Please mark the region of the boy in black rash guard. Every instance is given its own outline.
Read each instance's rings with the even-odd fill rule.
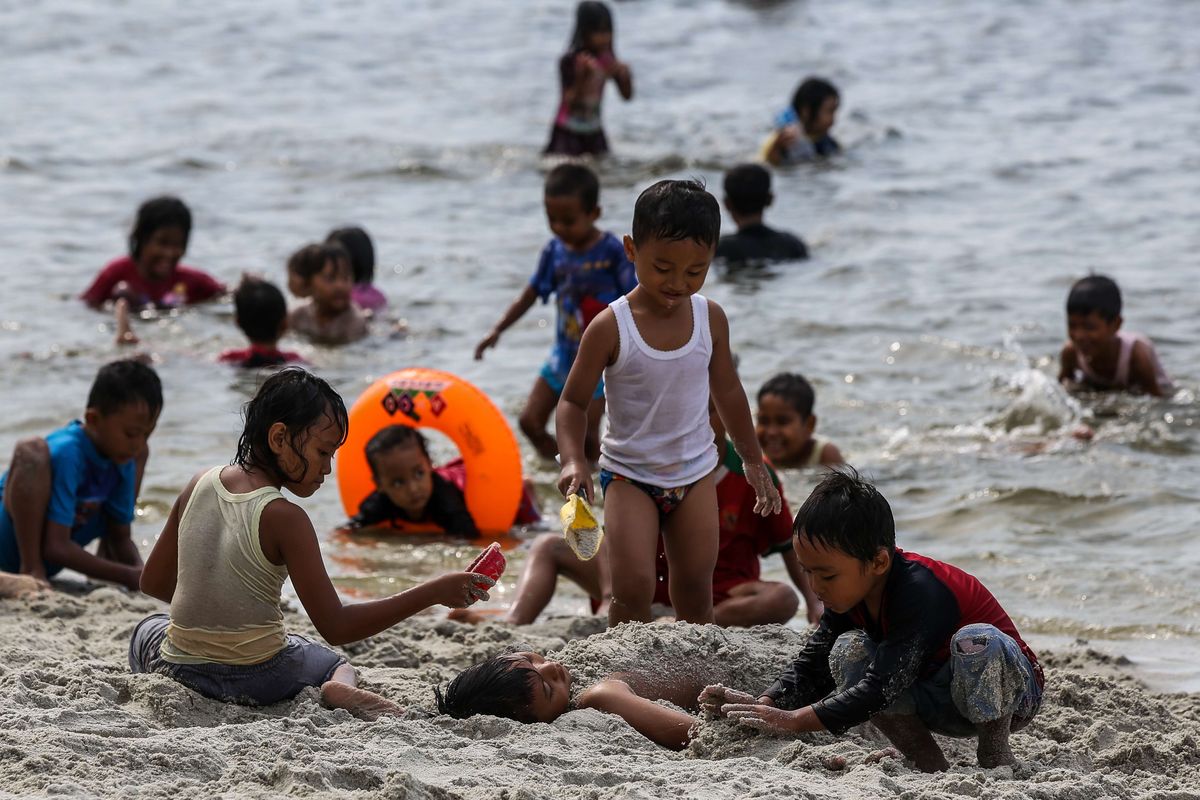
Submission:
[[[1040,708],[1044,680],[1042,669],[1003,608],[976,578],[952,566],[895,548],[893,515],[885,498],[850,469],[828,475],[800,508],[794,524],[794,545],[800,561],[826,609],[819,626],[790,668],[757,698],[719,686],[708,686],[699,698],[703,709],[755,728],[777,732],[829,731],[837,734],[869,720],[918,768],[928,772],[948,769],[948,763],[930,731],[953,737],[978,737],[978,763],[985,768],[1014,763],[1008,734],[1027,725]]]
[[[724,179],[724,204],[738,228],[738,232],[721,237],[716,248],[716,257],[730,263],[799,260],[808,258],[808,252],[804,242],[792,234],[770,228],[763,223],[764,210],[774,201],[770,188],[770,173],[758,164],[741,164],[727,172]]]

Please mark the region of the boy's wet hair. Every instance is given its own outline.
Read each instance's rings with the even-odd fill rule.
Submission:
[[[1067,298],[1067,315],[1075,314],[1086,315],[1096,311],[1104,320],[1111,322],[1121,315],[1122,307],[1121,291],[1115,281],[1104,275],[1093,274],[1079,280],[1072,287]]]
[[[287,266],[288,272],[296,275],[305,281],[309,281],[323,270],[328,262],[343,262],[352,270],[352,262],[349,252],[341,244],[334,242],[328,242],[323,244],[309,244],[297,251],[289,258]]]
[[[757,399],[760,404],[765,395],[777,395],[787,402],[805,420],[812,415],[815,402],[815,392],[810,383],[800,373],[778,373],[764,383],[758,392]]]
[[[749,215],[761,214],[770,201],[771,178],[767,169],[760,165],[747,163],[736,166],[726,173],[724,179],[724,190],[727,204],[734,213]]]
[[[840,96],[839,90],[828,80],[819,77],[809,76],[798,87],[793,96],[791,105],[797,116],[802,122],[806,116],[814,115],[820,108],[827,98]]]
[[[278,339],[287,314],[286,301],[280,289],[272,283],[261,279],[247,276],[243,278],[233,295],[236,324],[252,343],[274,344]]]
[[[87,408],[94,409],[104,416],[128,406],[144,404],[152,416],[157,417],[163,406],[162,384],[155,370],[139,360],[124,359],[111,362],[101,367],[94,380],[87,399]]]
[[[575,25],[572,35],[570,50],[577,51],[584,48],[588,36],[594,33],[601,32],[614,33],[613,21],[611,12],[606,4],[597,0],[584,0],[577,5]]]
[[[813,543],[829,549],[835,549],[863,562],[868,562],[874,559],[879,549],[884,548],[892,555],[895,550],[895,525],[890,505],[872,484],[865,480],[851,467],[843,466],[832,470],[814,489],[797,512],[793,527],[794,536],[803,536]]]
[[[373,476],[378,475],[377,462],[379,456],[396,448],[406,446],[418,446],[428,461],[429,455],[426,438],[415,428],[409,426],[396,424],[385,427],[373,435],[367,443],[364,449],[365,456]]]
[[[444,693],[436,685],[434,690],[439,712],[461,720],[482,714],[505,718],[524,723],[534,723],[532,707],[534,689],[529,669],[513,664],[513,655],[502,655],[490,658],[463,671],[450,682]]]
[[[597,207],[599,192],[599,181],[592,169],[580,164],[564,163],[553,168],[547,175],[544,186],[544,194],[548,197],[574,196],[579,198],[583,212],[589,213]]]
[[[189,238],[192,225],[192,217],[189,208],[178,198],[171,196],[159,196],[143,202],[139,208],[128,242],[130,254],[136,260],[140,255],[142,246],[154,232],[162,228],[175,227],[182,229],[185,249]]]
[[[326,244],[339,244],[348,252],[353,273],[354,284],[369,284],[373,281],[375,262],[375,254],[373,244],[368,234],[362,227],[351,226],[333,230],[327,235]]]
[[[246,469],[260,469],[281,483],[297,479],[284,471],[268,442],[269,429],[277,422],[284,424],[290,444],[302,463],[301,474],[307,472],[308,464],[303,454],[303,448],[308,436],[308,430],[323,417],[329,417],[340,431],[339,447],[348,433],[348,415],[342,399],[325,380],[300,367],[292,366],[283,369],[267,378],[244,410],[244,428],[239,440],[233,464]]]
[[[706,247],[714,247],[720,235],[720,209],[716,200],[700,180],[663,180],[652,185],[642,192],[636,201],[632,226],[632,238],[638,246],[651,239],[672,241],[692,240]]]

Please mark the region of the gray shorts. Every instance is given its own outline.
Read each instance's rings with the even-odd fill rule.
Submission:
[[[300,635],[289,634],[284,649],[267,661],[252,665],[231,665],[214,663],[192,664],[176,664],[163,659],[160,650],[169,622],[169,616],[163,612],[148,617],[137,625],[132,635],[129,648],[129,662],[132,673],[160,673],[211,699],[245,705],[268,705],[291,699],[306,687],[323,685],[346,660],[335,652]]]

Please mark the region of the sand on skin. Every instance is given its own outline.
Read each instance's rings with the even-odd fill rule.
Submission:
[[[1015,769],[979,770],[968,742],[943,740],[953,769],[934,777],[914,772],[898,762],[863,763],[880,742],[863,728],[841,738],[813,734],[789,740],[738,730],[723,722],[702,722],[688,751],[673,754],[649,743],[616,718],[591,711],[572,712],[551,725],[524,725],[488,717],[459,721],[417,713],[415,718],[367,723],[319,706],[315,689],[274,708],[251,709],[207,701],[161,676],[129,674],[125,649],[134,624],[160,604],[109,587],[82,597],[58,592],[0,601],[0,797],[45,794],[133,798],[204,797],[507,798],[799,797],[1046,798],[1200,798],[1200,695],[1159,695],[1148,692],[1109,658],[1081,649],[1046,657],[1048,685],[1043,713],[1012,742],[1021,764]],[[425,615],[346,650],[362,672],[363,684],[415,709],[432,709],[432,686],[483,657],[515,647],[562,651],[562,658],[581,676],[592,677],[646,658],[665,671],[695,662],[721,665],[725,678],[751,688],[787,659],[804,635],[775,627],[740,632],[681,626],[626,627],[584,640],[601,629],[596,619],[558,619],[517,630],[493,623],[472,628]],[[833,772],[820,765],[830,754],[847,757],[848,769]],[[314,634],[303,615],[288,613],[291,630]]]

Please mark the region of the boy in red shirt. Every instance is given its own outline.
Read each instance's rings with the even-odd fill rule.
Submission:
[[[187,248],[192,222],[189,208],[178,198],[165,196],[151,199],[141,205],[129,240],[130,255],[114,259],[101,271],[81,297],[91,308],[100,308],[109,300],[126,299],[135,310],[147,306],[167,308],[206,301],[225,292],[225,285],[203,272],[179,263]]]
[[[755,728],[783,733],[828,731],[839,734],[869,720],[919,769],[930,772],[948,769],[946,758],[931,734],[978,738],[977,759],[984,769],[1016,762],[1009,746],[1009,733],[1027,726],[1040,707],[1045,678],[1036,657],[992,594],[974,577],[953,566],[895,548],[894,518],[887,502],[874,487],[847,468],[833,472],[819,484],[798,512],[794,525],[796,553],[826,609],[818,627],[790,668],[757,698],[719,685],[707,687],[698,699],[705,710]]]

